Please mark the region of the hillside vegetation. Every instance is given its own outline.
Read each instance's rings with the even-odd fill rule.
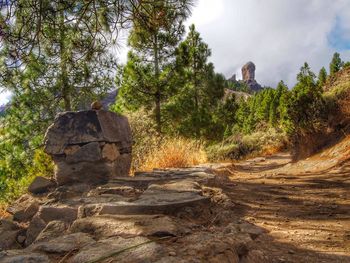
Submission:
[[[348,133],[348,96],[349,64],[342,61],[336,52],[329,66],[329,74],[324,67],[317,77],[306,62],[301,68],[294,87],[289,87],[282,81],[275,87],[266,87],[262,90],[245,96],[236,91],[248,91],[244,84],[232,85],[210,62],[211,50],[193,24],[186,30],[184,23],[191,14],[193,4],[192,0],[176,1],[103,1],[98,3],[100,8],[94,8],[87,1],[76,1],[72,4],[51,2],[41,6],[39,1],[14,1],[12,6],[1,4],[0,21],[7,25],[2,29],[6,38],[0,53],[0,85],[13,94],[10,105],[1,117],[0,136],[0,200],[9,201],[21,194],[34,177],[38,175],[53,177],[53,164],[42,148],[44,133],[58,112],[88,109],[91,102],[103,98],[109,91],[118,89],[118,97],[111,110],[128,116],[134,133],[134,153],[133,170],[151,169],[157,166],[188,166],[207,161],[235,160],[262,153],[271,154],[278,151],[289,149],[293,151],[295,159],[306,157]],[[130,50],[126,64],[118,64],[115,56],[110,53],[118,42],[118,32],[123,29],[131,31],[128,40]]]

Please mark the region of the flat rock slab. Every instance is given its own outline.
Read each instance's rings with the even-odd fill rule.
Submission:
[[[122,201],[116,202],[94,204],[81,206],[79,209],[79,215],[83,217],[95,215],[104,215],[109,214],[114,215],[147,214],[171,214],[186,206],[195,206],[210,202],[209,198],[201,195],[201,189],[197,182],[189,180],[182,180],[166,183],[168,184],[152,184],[135,201],[129,202]]]
[[[127,215],[150,214],[171,214],[175,213],[185,207],[190,207],[197,206],[203,204],[207,204],[211,201],[208,197],[198,196],[195,197],[192,195],[185,194],[186,198],[185,199],[183,194],[181,200],[177,197],[175,198],[179,199],[175,202],[172,198],[167,195],[151,198],[144,202],[121,202],[100,204],[81,206],[79,214],[84,216],[105,215]],[[156,201],[159,198],[164,199],[160,202]],[[152,200],[153,204],[148,202]],[[165,199],[169,199],[169,201],[163,200]]]
[[[114,236],[128,237],[133,236],[150,236],[154,237],[173,236],[177,236],[181,231],[178,226],[170,217],[162,215],[141,215],[127,216],[105,215],[103,216],[96,216],[79,219],[74,222],[70,229],[71,232],[78,232],[91,233],[96,239],[106,238]]]
[[[88,244],[95,243],[95,242],[88,234],[84,233],[75,233],[67,235],[66,235],[55,238],[50,240],[46,242],[40,242],[35,244],[28,248],[33,251],[37,251],[49,253],[61,254],[65,254],[69,252],[80,248]]]
[[[166,170],[157,172],[143,172],[135,173],[135,177],[115,177],[108,182],[112,184],[126,185],[134,187],[145,188],[152,184],[158,184],[165,183],[170,181],[183,180],[192,180],[201,183],[205,183],[209,180],[213,179],[216,175],[200,170],[192,170],[188,170],[170,171]]]
[[[126,239],[121,237],[113,237],[107,239],[101,240],[93,244],[86,246],[77,253],[69,262],[74,263],[84,263],[97,261],[106,262],[102,260],[113,259],[113,262],[133,263],[154,262],[158,259],[159,255],[162,251],[162,247],[156,243],[144,237],[140,237],[130,238]]]
[[[0,262],[3,263],[49,263],[50,261],[48,256],[43,254],[38,253],[34,253],[23,250],[9,250],[11,251],[6,251],[0,252]]]

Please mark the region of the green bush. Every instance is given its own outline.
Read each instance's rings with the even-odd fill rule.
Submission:
[[[19,155],[10,157],[6,159],[0,161],[0,202],[9,202],[17,198],[22,194],[26,192],[28,185],[33,181],[36,176],[52,177],[54,173],[54,165],[51,159],[48,155],[44,153],[42,149],[38,149],[34,151],[32,158],[24,153],[26,152],[19,153]],[[18,158],[23,157],[27,162],[23,162]],[[15,166],[13,162],[18,162]]]
[[[264,132],[256,132],[249,135],[238,135],[232,136],[228,138],[222,142],[218,144],[212,145],[207,148],[208,160],[215,161],[236,160],[244,158],[251,155],[255,155],[265,153],[272,153],[277,152],[281,150],[286,146],[288,141],[285,133],[276,130],[271,128]]]

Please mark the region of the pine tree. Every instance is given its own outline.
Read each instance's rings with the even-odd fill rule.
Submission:
[[[36,153],[40,151],[45,130],[52,121],[57,112],[85,108],[88,103],[104,94],[108,88],[113,88],[115,59],[108,52],[116,34],[114,30],[122,20],[121,15],[125,14],[121,5],[123,1],[96,0],[88,1],[48,1],[20,0],[18,1],[1,1],[0,6],[0,46],[0,86],[12,92],[11,105],[1,122],[3,134],[0,141],[0,192],[6,192],[7,183],[10,179],[15,181],[28,176],[30,168],[35,160]]]
[[[177,50],[177,76],[179,83],[176,93],[166,106],[167,114],[170,118],[170,122],[174,125],[178,125],[178,129],[184,134],[188,136],[192,136],[198,138],[205,134],[209,136],[208,131],[212,127],[213,115],[217,107],[218,103],[224,95],[224,88],[225,80],[223,76],[215,73],[213,64],[208,63],[208,59],[211,54],[208,44],[204,43],[199,33],[195,30],[195,26],[191,24],[188,35],[184,41],[180,44]]]
[[[128,56],[128,61],[124,71],[121,88],[119,106],[131,109],[135,109],[143,106],[154,110],[154,114],[158,132],[161,133],[162,129],[162,121],[161,110],[162,104],[172,93],[174,86],[172,83],[175,72],[175,50],[184,33],[183,21],[189,16],[192,3],[190,0],[175,1],[167,0],[158,0],[142,4],[133,20],[133,27],[129,39],[129,45],[131,49]]]
[[[322,67],[319,73],[318,78],[318,84],[321,88],[322,87],[325,85],[327,78],[327,72],[325,68],[323,67]]]
[[[113,88],[113,68],[115,64],[113,57],[108,54],[108,49],[113,39],[112,31],[115,26],[114,19],[118,19],[114,13],[118,11],[117,7],[111,2],[102,0],[98,1],[47,1],[21,0],[14,2],[15,6],[6,13],[2,15],[0,20],[6,21],[8,26],[4,28],[4,47],[1,53],[2,60],[1,71],[3,73],[2,86],[20,94],[29,89],[33,97],[38,90],[45,90],[47,96],[43,97],[43,103],[57,110],[70,110],[77,109],[105,92],[107,88]],[[13,16],[13,20],[5,18]]]
[[[281,113],[282,109],[281,108],[282,106],[281,99],[284,95],[284,94],[288,92],[288,88],[284,83],[283,81],[280,81],[277,86],[275,94],[270,106],[269,115],[269,123],[274,127],[278,124],[281,119]]]
[[[336,52],[337,53],[334,53],[332,60],[330,64],[330,75],[334,75],[336,72],[340,71],[343,66],[343,62],[340,57],[340,54]]]
[[[289,121],[292,126],[288,127],[290,133],[295,133],[300,131],[304,129],[317,129],[320,124],[316,120],[320,120],[323,113],[324,107],[324,102],[322,96],[322,90],[316,83],[316,79],[315,75],[311,70],[308,64],[306,62],[303,67],[300,69],[300,73],[296,76],[298,81],[291,93],[290,98],[288,102],[288,115]]]

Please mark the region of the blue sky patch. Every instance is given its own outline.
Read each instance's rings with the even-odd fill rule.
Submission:
[[[338,51],[350,50],[350,27],[346,28],[344,23],[341,18],[341,17],[337,16],[336,19],[335,23],[332,29],[328,35],[327,34],[327,39],[330,46]]]

